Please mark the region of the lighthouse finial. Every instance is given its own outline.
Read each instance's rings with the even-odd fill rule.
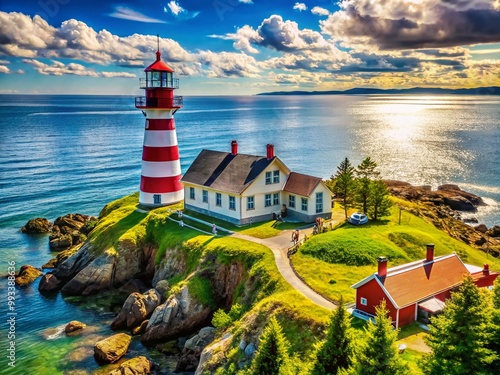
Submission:
[[[160,41],[159,34],[157,34],[157,44],[158,48],[156,54],[156,60],[157,62],[161,60],[161,53],[159,49],[160,45]]]
[[[159,47],[160,43],[159,34],[157,34],[157,43],[158,47],[157,49],[159,52]]]

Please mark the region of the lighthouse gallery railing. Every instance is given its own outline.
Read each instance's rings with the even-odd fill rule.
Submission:
[[[172,98],[158,98],[136,97],[135,100],[135,106],[139,108],[141,107],[160,108],[179,108],[183,106],[183,96],[176,96]]]

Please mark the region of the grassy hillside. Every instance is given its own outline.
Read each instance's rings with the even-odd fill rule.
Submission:
[[[488,262],[494,270],[500,268],[500,260],[484,253],[452,238],[447,234],[437,229],[430,223],[406,211],[401,211],[401,223],[399,224],[399,208],[393,207],[391,216],[382,221],[369,223],[358,227],[346,223],[334,231],[312,237],[300,248],[298,253],[292,256],[292,263],[298,273],[311,287],[329,298],[336,300],[343,294],[345,300],[354,300],[355,291],[349,286],[377,271],[376,258],[380,256],[386,256],[389,260],[389,267],[425,258],[426,243],[435,243],[435,256],[456,252],[464,262],[480,266]]]

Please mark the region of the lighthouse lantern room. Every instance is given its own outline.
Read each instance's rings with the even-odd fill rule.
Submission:
[[[182,97],[173,95],[174,89],[179,88],[178,79],[173,78],[174,70],[161,60],[161,54],[159,50],[159,38],[158,40],[158,50],[156,54],[156,61],[145,69],[146,78],[140,79],[140,88],[145,90],[145,96],[135,98],[135,106],[143,112],[146,117],[143,148],[139,203],[143,206],[154,207],[169,205],[182,201],[184,197],[184,191],[181,182],[181,170],[174,115],[176,111],[182,107]]]

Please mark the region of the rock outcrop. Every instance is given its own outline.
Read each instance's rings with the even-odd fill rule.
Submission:
[[[498,226],[496,225],[486,231],[486,234],[490,236],[491,237],[500,238],[500,226]]]
[[[167,341],[176,337],[185,332],[191,332],[206,323],[212,311],[210,307],[205,306],[190,295],[187,285],[180,290],[177,295],[171,295],[164,304],[157,306],[150,319],[145,332],[141,337],[141,342],[146,345],[150,345],[160,341]]]
[[[119,314],[110,325],[113,330],[124,328],[131,329],[141,324],[155,309],[160,303],[160,294],[154,289],[149,289],[146,293],[142,294],[135,292],[129,295],[124,304]]]
[[[23,265],[15,277],[15,282],[18,286],[23,287],[25,287],[30,284],[35,280],[42,275],[44,275],[42,271],[30,265]]]
[[[60,289],[61,283],[59,279],[54,275],[52,273],[48,273],[48,274],[43,275],[38,288],[40,292],[52,292],[57,291]]]
[[[194,336],[186,341],[180,358],[176,366],[175,372],[184,371],[194,371],[197,369],[202,351],[206,346],[214,340],[216,331],[214,327],[204,327]]]
[[[122,363],[119,368],[114,370],[109,373],[109,375],[146,375],[150,374],[153,367],[153,363],[144,356],[141,356],[128,360]]]
[[[69,214],[57,218],[54,223],[49,239],[49,245],[52,250],[65,250],[85,241],[87,235],[91,230],[97,221],[97,217],[78,214]]]
[[[51,230],[53,225],[48,219],[44,218],[36,218],[30,220],[22,227],[20,231],[23,233],[30,234],[34,234],[49,233]]]
[[[96,361],[100,364],[113,363],[117,361],[126,354],[131,341],[131,336],[124,333],[119,333],[103,340],[97,342],[94,346],[94,357]]]
[[[481,197],[465,191],[461,190],[457,185],[449,184],[439,186],[435,191],[429,186],[414,186],[405,182],[390,180],[385,180],[386,183],[392,195],[394,195],[410,201],[416,201],[432,203],[437,206],[447,206],[454,210],[461,211],[476,211],[478,206],[485,205],[485,204]]]
[[[64,330],[65,333],[67,334],[84,329],[86,326],[87,325],[83,323],[78,321],[70,321],[66,326]]]
[[[200,375],[215,369],[210,369],[207,363],[214,362],[219,362],[218,360],[214,360],[216,356],[224,356],[227,350],[231,344],[233,339],[233,335],[229,333],[225,335],[218,341],[205,347],[202,352],[200,356],[199,363],[195,371],[195,375]]]

